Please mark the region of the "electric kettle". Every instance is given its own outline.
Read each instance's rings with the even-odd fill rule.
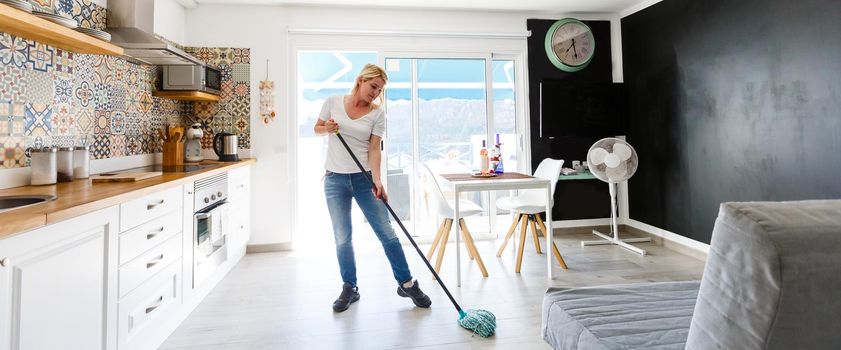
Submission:
[[[220,161],[237,161],[239,160],[237,152],[238,148],[238,139],[237,135],[229,133],[222,132],[216,134],[214,137],[213,148]]]

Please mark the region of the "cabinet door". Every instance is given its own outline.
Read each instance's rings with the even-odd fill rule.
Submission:
[[[22,349],[114,349],[116,345],[116,272],[116,254],[108,254],[116,249],[119,211],[116,206],[42,228],[0,240],[0,261],[4,262],[0,268],[0,350]]]

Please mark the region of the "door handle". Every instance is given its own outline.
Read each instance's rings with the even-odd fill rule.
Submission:
[[[151,240],[152,239],[162,232],[163,232],[165,228],[163,226],[158,229],[159,230],[153,231],[151,232],[146,235],[147,240]]]
[[[146,265],[147,270],[148,269],[154,266],[163,261],[164,255],[165,254],[161,254],[159,257],[148,261]]]
[[[164,203],[165,202],[162,198],[158,203],[147,204],[147,210],[151,210],[160,205]]]
[[[150,313],[162,305],[163,301],[163,296],[160,296],[156,302],[145,309],[145,313],[148,314]]]

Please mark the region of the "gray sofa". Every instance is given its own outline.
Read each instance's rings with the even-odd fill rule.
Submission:
[[[550,288],[544,297],[542,335],[549,344],[557,349],[841,349],[841,199],[791,202],[751,202],[722,204],[715,225],[702,281],[648,283],[567,289]]]

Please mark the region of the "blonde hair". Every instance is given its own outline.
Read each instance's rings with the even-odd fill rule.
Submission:
[[[354,86],[351,91],[351,95],[354,95],[358,92],[360,80],[359,79],[361,78],[363,82],[369,81],[375,78],[381,78],[387,82],[388,78],[386,73],[384,69],[374,64],[365,64],[362,69],[358,75],[356,80]],[[383,101],[383,97],[382,93],[378,96],[379,103],[372,103],[371,109],[377,108],[381,105]]]

